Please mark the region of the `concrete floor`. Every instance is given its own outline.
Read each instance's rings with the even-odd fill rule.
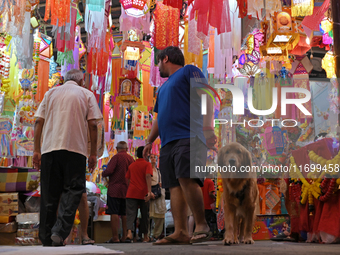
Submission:
[[[228,246],[223,246],[221,241],[215,241],[200,244],[188,245],[179,245],[155,246],[150,243],[115,244],[100,244],[84,246],[80,245],[68,245],[64,247],[21,246],[0,246],[0,254],[9,255],[80,255],[92,255],[113,254],[118,255],[122,254],[133,255],[188,255],[237,254],[249,254],[254,255],[258,254],[273,255],[279,255],[296,254],[300,255],[323,254],[340,254],[340,244],[318,244],[282,242],[264,241],[258,241],[253,245],[246,245],[244,244]]]
[[[122,251],[126,254],[131,255],[198,255],[221,254],[252,254],[250,255],[258,254],[279,255],[296,254],[300,255],[321,254],[340,254],[340,244],[321,244],[281,242],[265,241],[256,241],[254,245],[246,245],[244,244],[228,246],[223,246],[221,241],[216,241],[212,242],[208,242],[200,244],[188,245],[179,245],[155,246],[150,243],[117,244],[98,244],[110,249]]]

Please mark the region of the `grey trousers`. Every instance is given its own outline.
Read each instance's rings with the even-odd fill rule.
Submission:
[[[144,200],[138,199],[126,198],[126,207],[127,225],[127,229],[132,231],[132,233],[134,229],[133,224],[137,216],[138,208],[139,206],[141,214],[141,215],[139,231],[141,233],[147,234],[148,232],[149,211],[149,202],[146,203]]]

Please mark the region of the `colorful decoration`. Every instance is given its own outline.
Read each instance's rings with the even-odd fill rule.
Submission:
[[[35,78],[34,76],[35,74],[35,70],[33,69],[24,69],[22,72],[20,81],[21,85],[21,89],[25,91],[30,91],[31,89],[31,85],[33,82]]]
[[[140,90],[141,82],[139,79],[135,78],[130,79],[122,77],[119,77],[119,95],[116,99],[125,107],[137,106],[137,105],[141,104],[140,95]]]
[[[327,75],[327,78],[332,78],[336,77],[335,70],[335,57],[332,51],[328,51],[330,52],[327,52],[322,61],[322,68],[326,71]]]
[[[145,15],[148,12],[149,8],[146,0],[120,0],[120,2],[122,5],[127,15],[129,15],[135,17],[141,17]]]
[[[276,60],[288,62],[289,60],[288,51],[292,50],[296,47],[299,42],[300,38],[300,34],[297,25],[294,18],[291,18],[290,9],[286,8],[283,8],[283,12],[277,12],[272,16],[270,22],[268,19],[260,24],[264,32],[265,36],[265,44],[262,46],[260,46],[260,51],[262,56],[266,57],[270,57]]]
[[[292,0],[291,4],[292,16],[294,17],[303,16],[301,17],[308,16],[309,16],[313,14],[314,6],[314,0]]]
[[[264,146],[271,156],[276,156],[274,155],[282,154],[284,149],[285,143],[285,142],[284,134],[288,133],[286,131],[282,131],[278,126],[273,126],[275,127],[267,127],[264,134],[259,135],[264,138],[263,144]]]
[[[308,198],[309,208],[310,212],[314,211],[314,202],[313,197],[323,202],[329,199],[330,197],[337,188],[336,185],[338,181],[334,178],[331,179],[327,178],[323,179],[326,175],[330,176],[338,174],[339,170],[335,168],[339,166],[340,160],[340,152],[331,160],[324,159],[324,158],[318,155],[314,151],[310,151],[308,155],[311,161],[315,162],[318,165],[314,165],[314,172],[312,165],[308,166],[308,170],[304,172],[310,172],[306,175],[309,179],[308,181],[301,172],[302,170],[296,165],[295,160],[293,156],[290,157],[290,176],[296,184],[299,179],[302,183],[301,190],[302,191],[300,204],[306,204]],[[322,169],[318,168],[322,167]]]

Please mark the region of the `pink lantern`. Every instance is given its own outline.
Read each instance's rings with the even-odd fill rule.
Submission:
[[[139,17],[144,16],[147,12],[149,8],[147,2],[147,0],[120,0],[120,2],[122,5],[127,15],[129,15],[135,17]]]

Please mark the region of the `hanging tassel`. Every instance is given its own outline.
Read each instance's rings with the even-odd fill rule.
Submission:
[[[23,44],[23,54],[25,57],[29,57],[29,42],[30,30],[31,22],[30,24],[31,14],[31,6],[29,2],[30,1],[27,1],[26,6],[26,11],[24,15],[24,22],[22,34]]]

